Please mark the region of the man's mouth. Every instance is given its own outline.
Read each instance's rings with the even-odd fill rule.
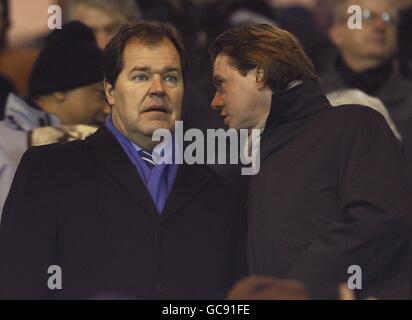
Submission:
[[[148,107],[145,112],[145,113],[148,112],[153,112],[168,113],[168,109],[165,107],[161,105],[153,105],[149,107]]]

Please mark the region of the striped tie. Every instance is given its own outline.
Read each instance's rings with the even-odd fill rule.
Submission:
[[[149,168],[150,169],[154,169],[152,168],[156,165],[153,159],[152,154],[143,150],[141,150],[138,152],[140,156],[144,161],[145,163]]]

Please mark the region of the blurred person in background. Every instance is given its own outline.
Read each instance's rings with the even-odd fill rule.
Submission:
[[[391,129],[396,138],[400,141],[402,141],[402,137],[398,129],[394,123],[385,105],[378,98],[370,96],[361,91],[357,89],[344,89],[338,91],[332,92],[327,95],[327,97],[332,106],[337,107],[347,105],[349,104],[354,105],[352,104],[367,106],[375,110],[381,114],[385,119],[388,125]]]
[[[68,2],[67,12],[68,12],[67,20],[77,20],[83,22],[93,30],[95,34],[97,42],[100,48],[103,49],[114,35],[118,32],[123,24],[135,22],[137,20],[141,18],[141,13],[137,3],[133,0],[123,0],[119,1],[115,0],[72,0]]]
[[[398,47],[398,32],[399,14],[395,2],[391,0],[342,0],[337,4],[335,22],[330,31],[330,36],[340,53],[323,74],[321,80],[324,90],[328,93],[344,89],[358,89],[369,95],[379,98],[387,108],[392,119],[402,135],[404,151],[411,169],[412,166],[412,82],[403,77],[400,71],[397,57]],[[363,11],[362,30],[351,30],[348,26],[348,17],[347,10],[350,5],[360,5]]]
[[[76,132],[76,128],[83,131],[84,127],[77,128],[63,127],[67,125],[94,125],[103,123],[105,117],[109,112],[109,108],[104,97],[103,78],[100,62],[102,53],[101,49],[97,46],[93,32],[86,26],[79,22],[73,22],[64,26],[62,30],[56,30],[49,35],[45,46],[36,62],[31,75],[29,87],[29,98],[23,98],[14,94],[8,96],[5,113],[5,120],[0,123],[0,213],[2,210],[14,175],[23,153],[32,145],[45,144],[41,141],[62,142],[71,138],[84,137],[95,131],[87,127],[86,133]],[[42,127],[56,127],[45,131],[39,128]]]

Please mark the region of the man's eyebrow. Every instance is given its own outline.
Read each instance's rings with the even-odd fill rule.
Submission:
[[[150,73],[150,72],[163,74],[171,72],[181,72],[180,68],[176,67],[165,67],[162,69],[158,70],[154,70],[150,67],[146,66],[136,66],[132,68],[130,72],[131,73],[138,71],[146,72]]]
[[[163,71],[162,73],[176,72],[180,72],[181,70],[179,68],[173,67],[167,67],[162,70]]]

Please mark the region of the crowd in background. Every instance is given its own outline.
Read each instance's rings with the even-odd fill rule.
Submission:
[[[412,178],[412,50],[410,36],[412,29],[412,0],[196,0],[69,0],[57,2],[63,8],[64,22],[80,21],[84,24],[75,24],[60,34],[41,35],[18,48],[8,47],[8,31],[11,24],[9,1],[0,0],[0,214],[20,158],[28,147],[83,138],[93,133],[103,124],[110,110],[105,97],[100,66],[102,51],[123,25],[141,19],[152,19],[170,23],[178,29],[186,46],[190,63],[190,70],[185,82],[185,96],[183,102],[183,120],[186,126],[204,129],[225,127],[217,111],[211,108],[215,88],[212,79],[212,66],[209,49],[215,39],[224,32],[234,27],[253,24],[266,24],[275,25],[292,33],[300,42],[313,63],[322,88],[332,105],[359,104],[373,108],[382,114],[402,148]],[[351,3],[362,6],[362,30],[351,30],[348,26],[348,7]],[[15,73],[3,72],[1,67],[15,65]]]
[[[338,52],[329,36],[329,31],[336,18],[336,5],[340,1],[312,0],[296,1],[292,0],[187,0],[147,1],[143,0],[129,1],[60,1],[66,21],[72,19],[82,19],[94,27],[99,45],[103,47],[119,28],[121,24],[139,18],[155,19],[169,22],[178,28],[182,35],[189,52],[191,63],[191,83],[197,90],[193,94],[203,95],[208,102],[203,104],[200,108],[208,107],[213,89],[210,83],[210,73],[211,69],[208,52],[208,48],[214,38],[227,29],[234,26],[255,23],[268,23],[275,24],[291,32],[298,37],[306,51],[314,63],[319,74],[324,73]],[[401,71],[404,76],[411,77],[410,64],[412,50],[409,38],[412,20],[411,15],[412,10],[411,1],[399,0],[393,2],[398,4],[401,9],[398,22],[399,36],[399,46],[397,53],[401,67]],[[19,53],[15,53],[14,58],[7,55],[6,59],[15,60],[24,65],[26,70],[18,69],[19,73],[8,77],[19,82],[26,82],[36,56]],[[7,1],[2,0],[0,46],[4,49],[7,44],[7,28],[10,24]],[[1,83],[2,96],[17,87],[22,95],[26,93],[27,84],[13,83],[2,78]],[[36,48],[40,49],[43,43],[42,39],[36,39],[26,44],[31,48]],[[88,13],[88,9],[75,10],[75,7],[83,7],[87,5],[95,12]],[[4,98],[0,98],[0,108],[4,108]],[[0,116],[4,111],[0,111]]]

